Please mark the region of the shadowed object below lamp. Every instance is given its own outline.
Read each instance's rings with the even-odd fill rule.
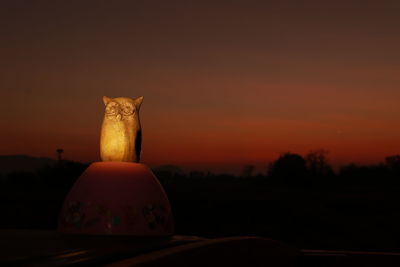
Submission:
[[[138,142],[138,134],[125,134],[141,128],[137,112],[139,108],[135,107],[128,111],[126,106],[120,106],[116,100],[124,100],[128,98],[117,98],[113,99],[107,98],[105,120],[112,120],[109,105],[113,106],[112,115],[118,117],[111,123],[115,124],[121,122],[121,126],[103,127],[102,136],[108,135],[105,131],[118,129],[118,132],[122,135],[117,143],[109,138],[101,141],[101,146],[107,147],[110,140],[113,146],[121,146],[116,149],[120,155],[116,157],[109,155],[113,161],[95,162],[89,166],[72,187],[65,200],[59,218],[58,231],[67,234],[112,235],[157,236],[164,236],[173,235],[173,219],[168,199],[162,187],[150,169],[144,164],[136,163],[140,157],[141,137]],[[128,123],[123,125],[126,115],[136,117],[135,121],[140,125]],[[134,105],[135,101],[122,102]],[[124,130],[127,125],[134,128]],[[140,105],[143,98],[140,96]]]
[[[66,199],[61,214],[59,224],[59,231],[72,234],[97,234],[153,236],[173,235],[173,229],[172,216],[168,199],[164,191],[154,175],[146,165],[138,163],[116,162],[97,162],[90,165],[73,186]]]

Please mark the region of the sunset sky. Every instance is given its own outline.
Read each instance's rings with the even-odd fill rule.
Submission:
[[[8,0],[0,2],[0,155],[24,154],[54,158],[56,148],[63,147],[67,159],[86,162],[99,160],[99,135],[104,109],[101,96],[144,96],[141,114],[143,133],[143,161],[149,165],[174,164],[193,169],[209,169],[215,171],[236,171],[246,164],[265,166],[284,152],[304,154],[311,150],[328,149],[330,162],[336,166],[347,163],[379,163],[387,156],[400,153],[400,1],[253,1],[249,0],[201,1],[53,1],[24,1]]]

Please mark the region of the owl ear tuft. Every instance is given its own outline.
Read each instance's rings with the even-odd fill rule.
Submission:
[[[103,96],[103,101],[104,105],[107,105],[112,99],[106,96]]]
[[[138,109],[139,109],[142,103],[144,97],[142,96],[135,98],[134,101],[135,105],[137,108]]]

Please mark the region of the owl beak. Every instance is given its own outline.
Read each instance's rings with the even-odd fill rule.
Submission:
[[[122,117],[121,113],[120,115],[119,113],[116,117],[118,121],[121,121]]]

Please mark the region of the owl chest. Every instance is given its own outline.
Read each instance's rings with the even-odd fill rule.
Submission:
[[[101,155],[103,160],[110,161],[130,161],[133,148],[133,143],[134,135],[132,127],[123,122],[119,122],[107,121],[105,120],[102,127],[101,140]]]
[[[133,138],[133,134],[134,130],[132,126],[130,123],[119,121],[121,122],[109,121],[105,121],[103,125],[102,131],[103,135],[107,142],[109,142],[117,144],[121,142],[125,144],[130,141],[128,140],[132,138]]]

